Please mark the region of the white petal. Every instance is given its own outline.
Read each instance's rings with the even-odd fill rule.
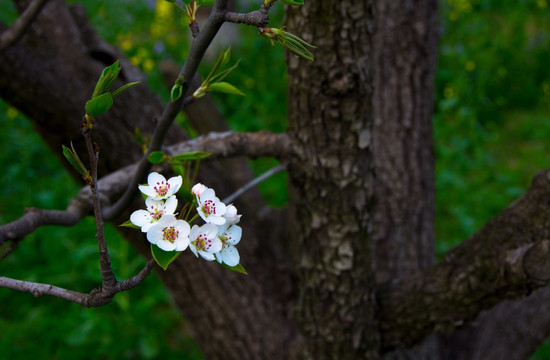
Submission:
[[[175,226],[175,230],[179,232],[179,237],[183,237],[188,238],[190,234],[190,227],[188,223],[186,221],[182,220],[177,220]]]
[[[163,227],[164,228],[170,226],[175,226],[176,221],[177,221],[176,217],[172,214],[166,214],[168,215],[163,215],[159,220],[157,224]]]
[[[213,261],[215,258],[214,254],[207,252],[203,251],[199,251],[199,253],[204,259],[209,261]]]
[[[222,258],[223,262],[232,267],[238,265],[240,261],[240,256],[237,249],[233,246],[229,246],[220,251],[220,254]]]
[[[130,217],[130,221],[135,225],[141,227],[148,223],[152,222],[152,218],[149,212],[145,210],[137,210],[132,213]]]
[[[193,227],[191,228],[189,236],[190,240],[191,241],[195,241],[197,238],[201,233],[200,227],[197,225],[193,225]]]
[[[148,184],[149,186],[153,187],[158,183],[165,183],[166,181],[165,177],[162,175],[156,172],[153,172],[148,175],[148,180],[147,178]]]
[[[207,237],[205,238],[212,239],[217,238],[218,231],[218,227],[217,226],[213,224],[207,223],[201,227],[201,233],[205,235]]]
[[[188,237],[178,237],[178,238],[175,242],[174,240],[175,250],[178,251],[182,251],[186,250],[189,245],[189,241]]]
[[[180,188],[182,184],[182,178],[179,174],[178,176],[170,178],[167,183],[171,186],[170,187],[169,193],[171,194],[175,194]]]
[[[214,190],[210,188],[206,188],[202,193],[200,197],[200,202],[202,203],[207,200],[211,200],[216,201],[217,198],[216,198]],[[219,202],[219,199],[218,200]]]
[[[237,210],[235,206],[231,204],[227,206],[225,214],[223,215],[226,219],[229,224],[237,224],[240,220],[241,215],[237,215]]]
[[[156,224],[156,220],[155,222],[151,222],[146,224],[141,227],[141,231],[144,232],[148,232],[151,227]]]
[[[208,223],[214,224],[217,225],[222,225],[226,223],[226,219],[221,216],[214,215],[210,215],[205,218],[203,217],[204,220]]]
[[[203,191],[207,189],[207,187],[200,183],[198,183],[194,185],[191,190],[192,194],[196,195],[196,196],[200,197]]]
[[[175,195],[171,195],[166,201],[164,205],[164,208],[165,214],[174,214],[175,210],[176,210],[178,202],[176,197]]]
[[[189,243],[189,248],[193,253],[196,257],[198,257],[198,253],[196,248],[192,242]]]
[[[231,245],[235,245],[238,244],[241,239],[242,235],[242,229],[240,226],[236,225],[232,225],[225,234],[227,238],[227,243]]]
[[[211,253],[218,253],[222,249],[223,245],[219,238],[216,237],[215,239],[211,240],[212,241],[210,247],[207,251]]]
[[[141,192],[149,197],[156,197],[157,195],[156,191],[151,187],[147,185],[139,185],[138,187]]]
[[[226,206],[223,202],[219,201],[220,202],[216,203],[216,215],[221,216],[223,216],[226,212]]]
[[[163,239],[163,228],[161,225],[160,227],[158,223],[154,225],[149,229],[148,228],[147,234],[146,236],[148,241],[153,244],[157,244],[159,241]]]
[[[156,245],[162,250],[167,251],[172,251],[176,249],[176,245],[173,243],[169,241],[163,240],[159,240]]]

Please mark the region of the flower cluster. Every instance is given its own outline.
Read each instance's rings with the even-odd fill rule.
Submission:
[[[241,240],[242,230],[237,224],[242,216],[237,214],[237,209],[232,205],[226,205],[217,198],[213,189],[199,183],[194,186],[191,191],[196,198],[198,215],[206,222],[201,226],[195,225],[191,228],[188,222],[176,218],[177,199],[175,195],[182,185],[182,176],[172,177],[167,181],[164,176],[154,172],[148,176],[148,184],[139,186],[140,191],[146,196],[146,210],[136,210],[130,217],[130,222],[141,228],[141,231],[146,233],[148,241],[165,251],[184,251],[188,246],[194,254],[210,261],[214,260],[232,267],[238,265],[240,261],[240,257],[235,245]]]

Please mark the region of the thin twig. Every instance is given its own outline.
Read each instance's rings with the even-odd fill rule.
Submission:
[[[111,287],[102,287],[93,290],[88,294],[66,289],[48,284],[20,280],[4,277],[0,277],[0,287],[31,293],[34,297],[39,297],[43,295],[48,295],[74,302],[86,307],[99,307],[109,304],[117,293],[129,290],[139,285],[146,277],[150,275],[151,271],[155,264],[155,259],[150,259],[138,274],[131,278],[117,283]]]
[[[265,180],[279,172],[286,170],[286,164],[279,164],[252,180],[221,201],[225,203],[230,203],[237,198],[250,189],[254,187]]]
[[[41,10],[48,0],[34,0],[25,10],[12,26],[1,35],[0,40],[0,51],[1,51],[14,44],[20,39]]]
[[[97,169],[98,157],[98,151],[95,147],[91,137],[91,130],[84,127],[82,133],[85,138],[90,162],[91,169],[90,169],[92,181],[90,185],[96,225],[96,237],[98,242],[100,259],[100,265],[102,280],[102,286],[107,288],[116,285],[116,279],[112,270],[111,264],[104,233],[104,225],[101,213],[101,205],[99,200],[98,191]]]

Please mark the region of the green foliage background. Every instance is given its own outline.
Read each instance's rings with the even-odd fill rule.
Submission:
[[[441,2],[441,39],[434,118],[437,200],[437,256],[467,237],[521,194],[537,171],[548,167],[550,127],[550,10],[547,0],[446,0]],[[9,359],[43,358],[89,358],[120,359],[174,357],[200,360],[200,354],[189,338],[186,326],[156,277],[150,277],[137,289],[117,295],[111,305],[97,309],[85,309],[58,299],[45,297],[38,299],[6,289],[0,289],[0,328],[4,329],[0,342],[0,354]],[[77,183],[62,170],[58,160],[33,131],[29,121],[5,103],[0,103],[0,143],[4,144],[0,157],[4,172],[0,179],[0,225],[18,218],[27,206],[62,209],[83,184]],[[113,1],[83,0],[84,5],[101,35],[109,42],[118,45],[148,76],[148,82],[167,101],[169,92],[162,83],[159,66],[166,58],[182,64],[188,50],[186,18],[166,1],[158,0],[158,8],[145,1]],[[223,33],[238,32],[230,40],[234,59],[241,58],[240,67],[226,79],[248,95],[244,97],[217,95],[218,104],[234,129],[250,131],[267,128],[279,132],[286,128],[286,76],[282,52],[257,35],[255,29],[226,24]],[[43,282],[85,291],[97,286],[99,282],[94,225],[90,218],[75,228],[48,227],[28,236],[14,253],[0,262],[0,275]],[[109,226],[107,233],[115,271],[119,278],[130,277],[143,266],[144,262]],[[285,175],[280,174],[261,185],[261,190],[273,205],[282,205],[286,202]],[[10,0],[0,0],[0,21],[10,24],[17,17]],[[252,163],[258,174],[277,164],[273,159],[261,159]],[[279,27],[282,22],[282,6],[278,4],[272,17],[272,26]],[[550,359],[550,350],[544,345],[532,359]],[[243,12],[255,8],[258,4],[242,1],[238,9]],[[208,62],[200,71],[204,76],[209,70]],[[186,127],[183,115],[177,120]],[[207,57],[215,59],[217,52]]]

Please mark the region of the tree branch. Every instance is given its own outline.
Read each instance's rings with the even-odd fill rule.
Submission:
[[[211,153],[211,158],[240,156],[257,157],[266,156],[275,157],[283,161],[293,155],[294,149],[293,143],[286,133],[277,134],[266,131],[247,133],[229,132],[213,133],[167,147],[165,151],[170,155],[175,155],[187,152],[200,151]],[[31,233],[41,226],[50,225],[73,226],[83,217],[92,213],[92,208],[91,192],[89,187],[84,187],[80,192],[70,203],[65,211],[53,210],[30,209],[20,218],[7,224],[0,226],[0,245],[9,240],[18,240]],[[133,164],[108,175],[98,180],[99,197],[104,209],[114,202],[124,191],[137,170],[139,164]]]
[[[84,213],[79,207],[70,206],[66,211],[52,210],[45,210],[34,208],[27,209],[24,215],[18,219],[2,226],[0,226],[0,246],[4,244],[7,241],[19,241],[27,235],[33,232],[39,227],[45,225],[52,225],[71,226],[76,224],[82,218]]]
[[[378,293],[380,308],[380,323],[382,334],[382,344],[385,349],[410,346],[432,333],[449,331],[473,319],[482,311],[490,308],[505,299],[513,299],[528,295],[534,290],[550,283],[550,180],[550,170],[539,172],[534,178],[532,184],[525,194],[501,213],[491,220],[479,231],[463,243],[448,252],[440,263],[423,272],[380,287]]]
[[[9,29],[4,32],[0,38],[0,52],[6,48],[14,44],[20,39],[41,10],[48,0],[34,0],[25,10],[13,25]]]
[[[224,14],[224,21],[228,22],[244,24],[257,27],[264,27],[268,25],[269,21],[268,10],[263,4],[262,7],[258,10],[247,13],[241,14],[242,13],[229,12],[229,11]]]
[[[225,203],[230,203],[239,197],[244,193],[252,188],[256,186],[260,183],[266,180],[270,177],[282,171],[286,170],[286,165],[280,164],[265,172],[259,176],[255,178],[233,193],[221,201]]]
[[[276,134],[269,131],[264,131],[245,133],[226,131],[228,132],[212,133],[194,139],[169,146],[165,150],[172,155],[195,151],[201,151],[210,153],[215,157],[245,156],[254,158],[264,156],[275,157],[281,159],[285,159],[291,156],[295,149],[289,136],[285,133]]]
[[[49,295],[77,303],[86,307],[98,307],[106,305],[111,302],[114,296],[119,292],[126,291],[139,285],[150,273],[155,263],[155,259],[149,259],[144,268],[138,274],[131,278],[114,284],[108,287],[103,286],[93,290],[88,294],[62,288],[48,284],[39,283],[19,280],[4,277],[0,277],[0,287],[31,293],[34,297],[39,297],[43,295]]]

